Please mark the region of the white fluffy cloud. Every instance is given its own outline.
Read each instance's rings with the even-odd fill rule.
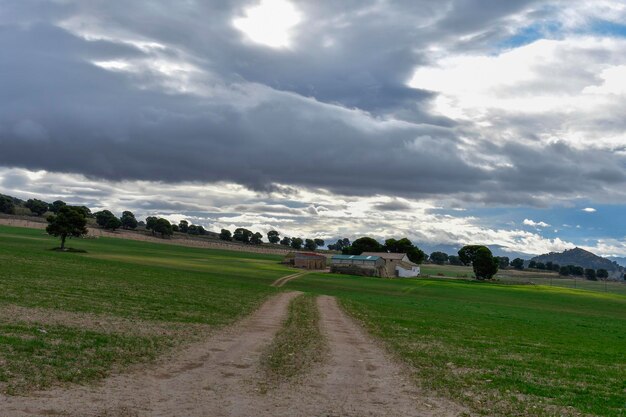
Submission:
[[[529,226],[537,228],[543,228],[550,227],[550,224],[546,223],[542,221],[537,222],[532,220],[533,219],[524,219],[523,224]]]

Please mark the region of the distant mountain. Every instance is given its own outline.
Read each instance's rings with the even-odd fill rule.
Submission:
[[[544,263],[549,262],[555,263],[562,266],[567,265],[573,265],[591,269],[605,269],[608,271],[611,278],[621,278],[626,270],[616,262],[596,255],[579,247],[559,253],[554,252],[542,255],[532,258],[531,260]]]
[[[615,257],[611,256],[606,258],[612,261],[617,262],[620,266],[625,267],[626,267],[626,257]]]

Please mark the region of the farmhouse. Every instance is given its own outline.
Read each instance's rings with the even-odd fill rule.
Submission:
[[[327,260],[326,256],[321,254],[309,252],[291,252],[284,257],[283,263],[291,265],[297,268],[300,268],[313,270],[326,269]]]
[[[343,255],[334,255],[331,259],[331,273],[341,273],[354,275],[373,276],[382,277],[385,273],[385,264],[382,258],[378,256]]]
[[[389,253],[365,252],[360,255],[363,256],[379,256],[384,262],[385,272],[383,276],[390,277],[414,277],[420,275],[420,266],[410,261],[406,253]]]

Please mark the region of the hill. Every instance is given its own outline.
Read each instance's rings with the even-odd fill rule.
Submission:
[[[555,263],[561,265],[573,265],[591,269],[606,269],[609,273],[609,277],[616,279],[621,278],[626,270],[616,262],[610,260],[596,255],[583,249],[576,247],[576,248],[559,253],[553,252],[532,258],[531,260],[544,263],[549,262]]]

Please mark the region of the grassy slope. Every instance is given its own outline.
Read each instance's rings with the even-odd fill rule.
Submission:
[[[13,304],[29,307],[51,308],[65,311],[86,312],[162,322],[199,323],[215,326],[223,326],[252,311],[266,297],[276,291],[267,285],[277,278],[291,271],[277,263],[279,256],[199,249],[107,238],[70,241],[70,246],[87,250],[87,254],[54,252],[49,250],[58,243],[39,230],[0,226],[0,305]],[[173,342],[165,337],[144,337],[86,332],[79,328],[27,325],[18,321],[0,325],[0,364],[11,363],[0,370],[0,390],[15,391],[44,386],[60,381],[75,381],[88,380],[104,374],[113,367],[151,358]],[[38,332],[37,327],[46,327],[47,333]]]
[[[392,280],[334,275],[311,274],[286,284],[292,289],[339,296],[346,308],[365,323],[375,335],[384,339],[395,352],[413,366],[421,382],[430,387],[462,400],[476,411],[504,415],[560,415],[570,405],[582,412],[605,416],[623,416],[626,403],[624,376],[626,372],[626,296],[535,286],[507,286],[451,280]]]

